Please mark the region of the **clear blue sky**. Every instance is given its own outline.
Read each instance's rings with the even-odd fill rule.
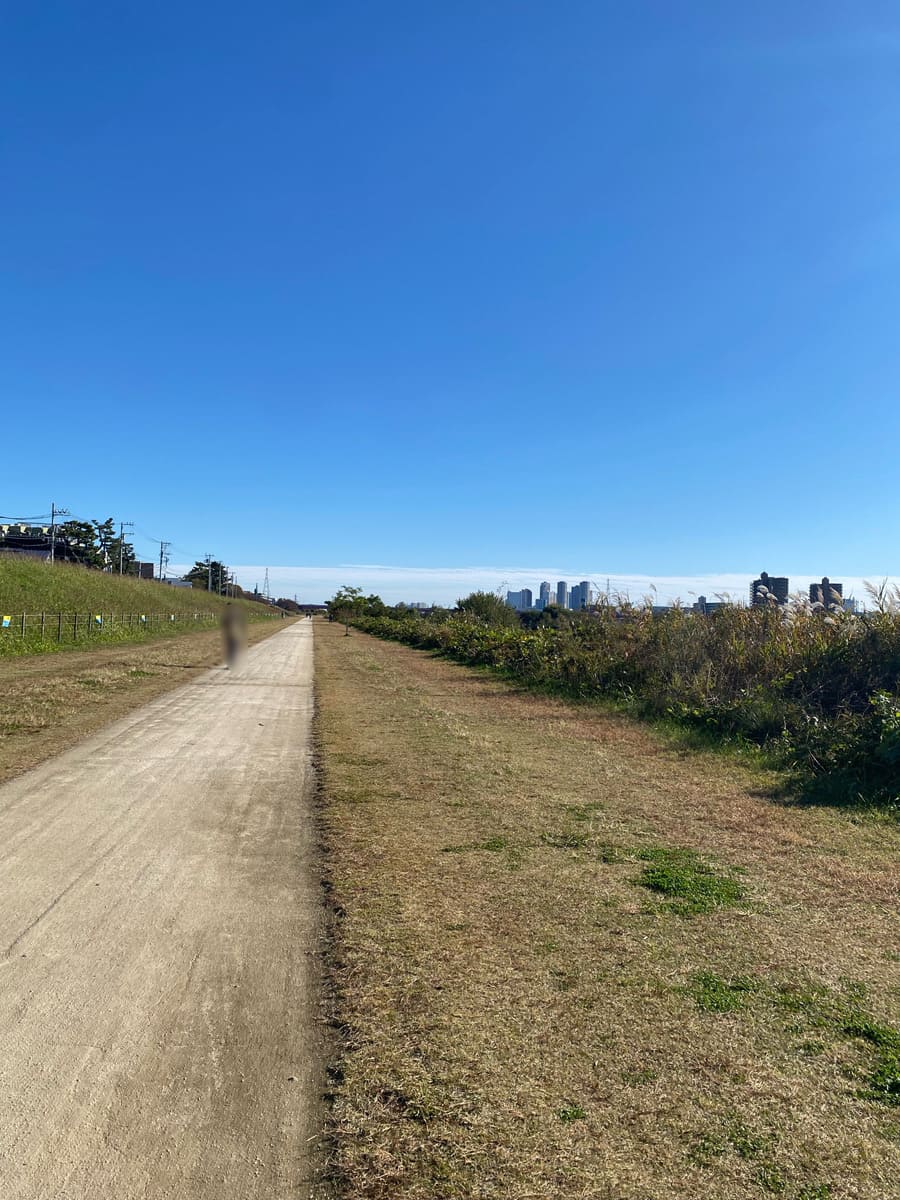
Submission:
[[[232,563],[458,565],[555,562],[629,573],[897,573],[900,340],[900,16],[895,4],[663,2],[245,3],[43,3],[5,6],[0,33],[3,186],[0,192],[0,387],[3,411],[2,514],[45,513],[52,499],[83,516],[124,518],[198,556],[208,550]]]

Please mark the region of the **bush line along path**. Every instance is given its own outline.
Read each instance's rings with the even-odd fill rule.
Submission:
[[[613,702],[638,715],[666,719],[713,739],[735,741],[744,746],[764,749],[770,759],[791,770],[793,789],[816,801],[877,808],[900,815],[900,590],[875,592],[879,610],[859,617],[797,600],[788,605],[745,608],[729,604],[707,617],[676,609],[658,617],[649,605],[605,605],[580,614],[554,609],[518,615],[491,593],[475,593],[459,602],[460,613],[436,610],[426,617],[385,606],[378,597],[334,599],[330,605],[368,632],[443,653],[465,663],[488,666],[524,684],[559,695]]]
[[[345,1196],[358,1200],[567,1197],[636,1200],[705,1197],[711,1200],[882,1200],[896,1193],[900,1169],[900,1076],[897,827],[826,809],[783,807],[769,798],[770,781],[735,762],[676,750],[630,720],[517,690],[495,677],[335,625],[317,624],[318,731],[335,926],[333,974],[344,1049],[333,1064],[333,1170]]]

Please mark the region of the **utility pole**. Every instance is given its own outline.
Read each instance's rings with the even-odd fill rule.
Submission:
[[[51,516],[50,559],[52,565],[55,561],[55,545],[56,517],[62,515],[70,515],[69,510],[62,508],[57,508],[54,501],[51,505]]]
[[[165,552],[167,551],[171,543],[167,541],[160,541],[159,572],[159,576],[160,582],[163,578],[163,564]]]
[[[207,553],[205,557],[205,561],[208,569],[208,576],[207,591],[211,593],[212,587],[212,561],[211,554]]]
[[[134,527],[133,522],[127,521],[120,521],[119,540],[119,575],[123,576],[123,570],[124,542],[123,540],[124,530],[126,526],[132,531]]]

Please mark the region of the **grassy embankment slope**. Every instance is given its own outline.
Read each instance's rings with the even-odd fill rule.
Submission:
[[[346,1197],[400,1200],[462,1197],[756,1200],[886,1200],[900,1179],[900,952],[897,911],[898,827],[834,810],[777,804],[767,792],[770,781],[721,756],[679,752],[631,720],[514,689],[502,681],[414,650],[323,624],[317,627],[317,678],[325,812],[336,914],[334,971],[344,1050],[334,1069],[334,1165]]]
[[[216,625],[227,602],[224,598],[203,591],[166,587],[160,583],[119,576],[64,563],[50,564],[0,553],[0,615],[12,617],[9,628],[0,630],[0,656],[56,651],[100,643],[140,642],[196,630]],[[254,602],[237,601],[245,610],[249,620],[269,620],[281,614]],[[26,614],[24,636],[22,632],[22,613]]]

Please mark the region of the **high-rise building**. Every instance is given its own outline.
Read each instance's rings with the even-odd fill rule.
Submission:
[[[556,604],[561,608],[568,608],[569,604],[569,593],[566,581],[558,581],[556,587]]]
[[[593,597],[589,581],[584,580],[579,583],[580,601],[579,608],[586,609],[590,608],[593,601]]]
[[[764,606],[772,602],[771,597],[779,604],[787,603],[789,591],[789,577],[771,577],[766,572],[762,572],[759,578],[753,581],[750,591],[750,604],[756,606]]]
[[[551,584],[547,581],[542,581],[539,587],[539,598],[537,606],[541,611],[551,603]]]
[[[843,584],[831,582],[827,577],[823,577],[821,583],[812,584],[809,588],[809,598],[811,603],[820,602],[827,607],[833,603],[841,604],[843,593]]]
[[[524,611],[532,609],[533,599],[531,589],[525,588],[519,591],[508,591],[506,601],[507,605],[513,608],[517,611]]]
[[[580,611],[583,606],[580,584],[573,584],[569,592],[569,607],[573,610]]]

